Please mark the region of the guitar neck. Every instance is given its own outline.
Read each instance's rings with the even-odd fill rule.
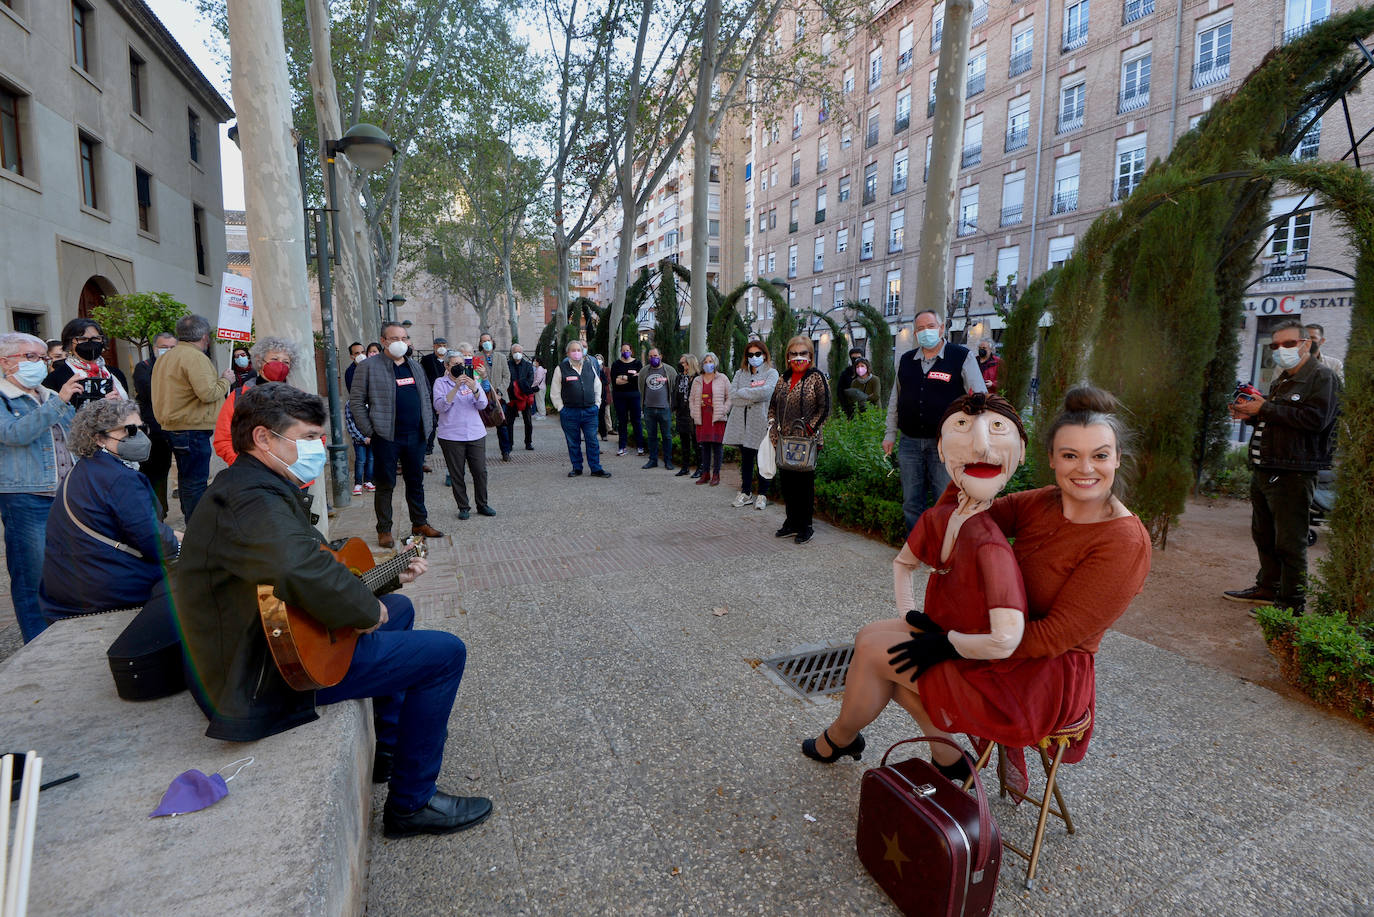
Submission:
[[[376,596],[385,588],[403,571],[409,566],[412,560],[419,556],[418,548],[412,547],[399,553],[387,561],[362,574],[361,581]]]

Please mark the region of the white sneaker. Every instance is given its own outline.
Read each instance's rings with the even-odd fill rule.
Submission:
[[[352,495],[357,496],[362,494],[363,489],[361,484],[355,484],[352,489]]]
[[[761,510],[765,509],[767,502],[766,498],[760,494],[754,499],[754,508],[757,510]]]
[[[741,492],[740,491],[731,505],[736,508],[741,508],[749,505],[752,500],[751,495]]]

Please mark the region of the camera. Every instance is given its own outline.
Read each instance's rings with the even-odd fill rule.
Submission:
[[[1242,382],[1238,382],[1233,397],[1233,401],[1238,402],[1249,402],[1263,397],[1261,392],[1255,386]]]
[[[88,402],[102,399],[113,390],[113,381],[108,378],[95,378],[89,377],[81,380],[81,390],[73,395],[71,402],[73,409],[78,410]]]

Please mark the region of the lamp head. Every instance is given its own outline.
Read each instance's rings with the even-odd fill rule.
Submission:
[[[349,128],[340,139],[330,144],[330,152],[335,153],[342,153],[358,168],[366,170],[380,169],[390,162],[397,149],[388,135],[378,127],[365,123],[359,123]]]

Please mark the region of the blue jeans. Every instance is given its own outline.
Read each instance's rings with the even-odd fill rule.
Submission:
[[[368,444],[354,442],[355,453],[354,480],[356,485],[373,482],[374,456],[371,448]]]
[[[938,500],[950,482],[948,473],[938,453],[938,438],[914,438],[901,435],[898,446],[898,458],[904,500],[903,512],[908,532],[912,529],[931,501]]]
[[[513,447],[511,426],[509,422],[509,418],[513,409],[509,405],[502,403],[507,417],[507,421],[502,423],[496,427],[499,448],[503,456],[508,456],[511,452]],[[495,397],[492,393],[488,393],[488,397]]]
[[[207,487],[211,452],[212,430],[188,430],[184,431],[165,431],[173,452],[178,472],[179,499],[185,522],[189,523],[193,512]]]
[[[601,471],[599,441],[597,436],[598,408],[594,406],[580,408],[564,407],[560,413],[560,422],[564,433],[573,470],[581,471],[583,467],[582,443],[585,439],[586,459],[592,471]]]
[[[42,578],[47,520],[54,497],[25,493],[0,493],[0,520],[3,524],[7,564],[12,602],[24,642],[28,643],[46,629],[48,623],[38,605],[38,590]]]
[[[388,802],[395,808],[407,812],[423,807],[435,793],[447,735],[447,726],[466,661],[466,646],[459,637],[442,631],[414,630],[414,608],[408,597],[392,593],[381,598],[388,611],[388,621],[378,631],[360,636],[347,674],[338,685],[316,692],[317,703],[326,704],[353,698],[372,697],[378,747],[394,749],[394,762]]]
[[[397,478],[396,467],[399,458],[404,483],[407,505],[412,527],[419,527],[427,524],[427,511],[424,499],[424,482],[425,436],[419,431],[401,434],[393,441],[373,435],[371,447],[374,455],[376,531],[390,533],[393,525],[393,496]]]
[[[667,468],[672,468],[672,434],[671,411],[668,407],[644,408],[643,413],[646,429],[647,445],[650,462],[657,462],[659,458],[659,445],[661,439],[664,463]]]

